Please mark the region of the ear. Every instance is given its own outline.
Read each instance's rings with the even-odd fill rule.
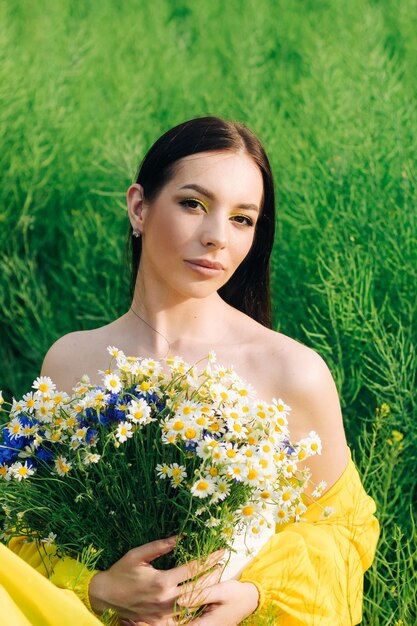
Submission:
[[[133,229],[138,229],[142,234],[147,208],[144,199],[144,191],[142,186],[137,183],[133,183],[128,189],[126,194],[128,214]]]

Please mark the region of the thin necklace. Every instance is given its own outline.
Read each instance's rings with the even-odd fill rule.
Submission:
[[[165,358],[169,353],[171,346],[171,345],[167,338],[142,318],[138,313],[134,311],[132,307],[130,307],[130,310],[144,323],[156,333],[162,337],[167,343],[168,347],[168,349],[166,353],[163,358]]]

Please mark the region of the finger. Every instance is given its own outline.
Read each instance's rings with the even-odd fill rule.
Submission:
[[[207,603],[207,589],[219,582],[222,572],[222,566],[217,566],[212,572],[205,574],[195,581],[181,585],[179,588],[181,592],[177,600],[178,606],[196,607]]]
[[[218,550],[204,559],[195,560],[167,571],[166,573],[169,583],[173,585],[177,585],[196,576],[205,572],[215,566],[224,555],[224,550]]]
[[[129,551],[131,556],[139,562],[149,563],[160,556],[169,553],[174,547],[176,543],[176,536],[165,539],[153,541],[133,549]]]
[[[202,604],[211,605],[216,604],[220,604],[224,601],[223,584],[221,583],[216,583],[201,590],[198,599],[198,603],[194,606],[195,597],[191,596],[192,603],[186,605],[188,609],[192,609],[202,605]],[[182,607],[182,601],[178,600],[177,604]]]

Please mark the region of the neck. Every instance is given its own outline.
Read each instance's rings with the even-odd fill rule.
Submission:
[[[226,326],[219,327],[219,320],[224,319],[226,310],[228,306],[216,292],[204,298],[188,298],[158,293],[159,289],[146,290],[138,280],[131,306],[133,312],[129,311],[132,334],[140,346],[151,354],[160,356],[165,355],[167,351],[171,354],[181,354],[191,349],[201,346],[203,350],[222,341],[227,332]]]

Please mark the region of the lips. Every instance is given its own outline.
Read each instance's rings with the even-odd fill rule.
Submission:
[[[224,269],[223,265],[218,262],[208,261],[210,260],[204,259],[187,259],[187,262],[203,267],[216,270],[222,270]]]

